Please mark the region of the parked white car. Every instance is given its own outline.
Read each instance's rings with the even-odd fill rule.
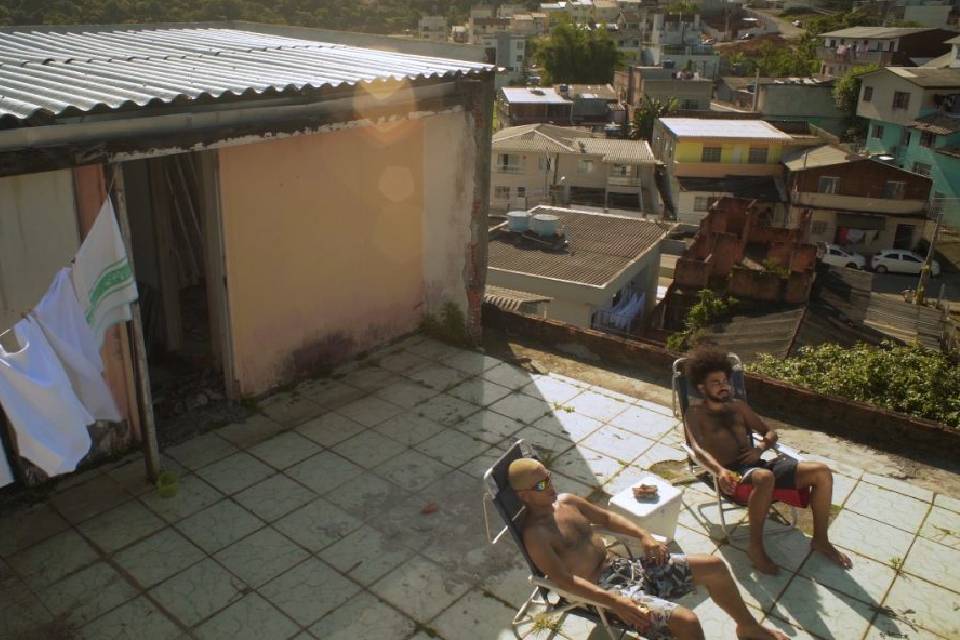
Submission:
[[[899,250],[883,250],[874,255],[871,259],[871,268],[878,273],[891,272],[895,273],[920,274],[925,258],[911,251]],[[940,275],[940,264],[935,260],[931,260],[931,274],[934,278]]]
[[[861,270],[866,268],[866,258],[860,254],[847,252],[838,245],[827,243],[822,243],[818,248],[818,256],[822,262],[831,266],[842,267],[847,267]]]

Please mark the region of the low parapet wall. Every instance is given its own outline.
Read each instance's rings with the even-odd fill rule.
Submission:
[[[953,429],[936,422],[882,409],[865,403],[822,394],[761,375],[747,374],[746,380],[748,396],[752,406],[762,413],[798,426],[798,421],[808,428],[840,436],[903,455],[909,455],[904,449],[937,451],[960,450],[960,429]],[[509,335],[522,336],[555,351],[582,353],[586,350],[601,362],[652,371],[661,379],[668,376],[673,361],[681,355],[651,341],[624,338],[554,321],[521,316],[485,304],[483,311],[483,323],[485,327],[499,330]]]

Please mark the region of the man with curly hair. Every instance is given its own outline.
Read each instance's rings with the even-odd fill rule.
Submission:
[[[766,553],[763,540],[764,523],[773,499],[773,489],[810,489],[810,506],[815,524],[811,547],[845,569],[852,567],[852,561],[829,541],[828,528],[833,482],[832,472],[824,463],[800,461],[781,453],[768,461],[761,457],[765,450],[774,448],[778,435],[746,403],[735,398],[732,386],[732,365],[726,354],[718,348],[703,346],[689,354],[686,364],[687,377],[703,398],[704,402],[690,406],[685,419],[691,447],[710,472],[716,475],[723,493],[733,494],[738,483],[750,483],[753,488],[748,500],[750,535],[748,554],[755,568],[762,573],[775,574],[780,570]],[[761,446],[755,446],[750,433],[755,432],[762,436]]]

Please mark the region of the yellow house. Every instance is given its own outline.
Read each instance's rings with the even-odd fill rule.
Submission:
[[[671,204],[678,219],[695,224],[706,214],[710,198],[723,191],[719,186],[699,192],[681,188],[680,179],[688,177],[718,179],[718,184],[732,177],[769,177],[771,192],[781,192],[783,169],[780,163],[784,149],[793,143],[794,137],[763,120],[676,118],[662,118],[654,126],[653,144],[654,156],[664,164],[669,179]]]

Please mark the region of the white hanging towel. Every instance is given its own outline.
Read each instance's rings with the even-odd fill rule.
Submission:
[[[93,330],[98,348],[102,344],[104,332],[115,323],[128,321],[132,318],[130,305],[138,296],[135,282],[110,197],[104,201],[93,226],[89,231],[75,257],[72,275],[76,294],[87,322]]]
[[[120,422],[122,418],[103,375],[104,366],[100,354],[100,342],[86,321],[72,284],[70,275],[71,269],[63,268],[55,277],[52,285],[33,312],[33,316],[42,329],[47,340],[54,352],[59,358],[77,396],[91,415],[98,419]]]
[[[51,476],[72,471],[90,449],[91,440],[86,427],[94,421],[74,392],[67,375],[36,321],[29,317],[15,324],[14,331],[21,348],[15,352],[6,352],[0,345],[0,402],[15,432],[19,453]]]

